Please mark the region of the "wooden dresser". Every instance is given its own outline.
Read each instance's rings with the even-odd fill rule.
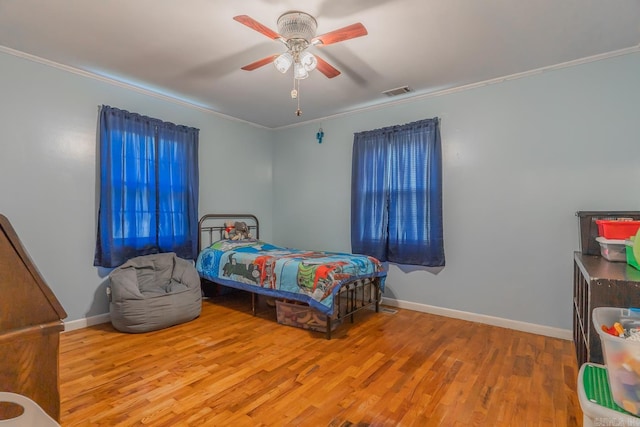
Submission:
[[[7,218],[0,214],[0,391],[14,392],[28,397],[34,401],[53,418],[59,421],[60,417],[59,368],[59,334],[65,329],[62,321],[67,315],[29,256]],[[0,411],[0,420],[10,418]]]
[[[600,339],[593,325],[592,318],[593,309],[597,307],[619,307],[623,308],[640,307],[640,271],[622,262],[610,262],[600,256],[592,255],[585,255],[579,252],[574,252],[573,302],[573,338],[576,349],[577,361],[579,366],[586,362],[604,364]]]

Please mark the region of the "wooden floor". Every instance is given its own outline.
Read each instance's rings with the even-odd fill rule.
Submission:
[[[582,415],[576,394],[577,366],[572,342],[406,310],[391,313],[367,311],[356,314],[356,323],[339,326],[330,342],[322,334],[277,324],[274,309],[260,303],[257,317],[250,315],[250,300],[244,292],[204,301],[202,316],[192,322],[156,332],[130,335],[116,332],[109,323],[64,333],[61,339],[61,426],[304,426],[581,426]]]

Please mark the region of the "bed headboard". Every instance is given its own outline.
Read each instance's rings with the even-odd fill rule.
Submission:
[[[259,222],[256,216],[251,214],[205,214],[200,218],[198,226],[198,246],[199,252],[203,248],[222,238],[222,234],[225,227],[225,221],[243,221],[247,223],[249,230],[256,239],[259,239]]]

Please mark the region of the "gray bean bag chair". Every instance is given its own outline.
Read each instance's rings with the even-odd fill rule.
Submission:
[[[202,298],[201,293],[200,278],[192,262],[177,257],[175,253],[162,253],[133,258],[114,270],[110,274],[110,283],[107,291],[110,296],[110,315],[113,326],[119,331],[133,333],[153,331],[193,320],[200,315]]]

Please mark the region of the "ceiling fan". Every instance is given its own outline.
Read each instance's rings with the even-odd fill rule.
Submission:
[[[333,78],[339,75],[340,71],[328,63],[322,58],[307,51],[307,47],[327,45],[367,35],[367,30],[360,22],[320,35],[316,37],[317,22],[315,18],[306,13],[298,11],[290,11],[281,15],[277,21],[278,33],[246,15],[235,16],[233,19],[270,38],[282,42],[288,50],[284,53],[271,55],[244,66],[240,69],[251,71],[273,62],[280,73],[286,73],[293,64],[294,70],[294,78],[298,80],[305,79],[310,71],[316,68],[328,78]]]

